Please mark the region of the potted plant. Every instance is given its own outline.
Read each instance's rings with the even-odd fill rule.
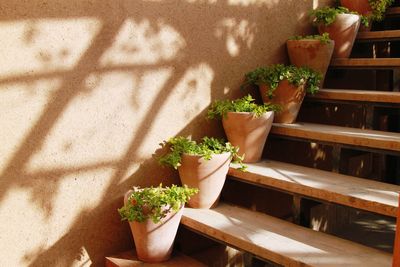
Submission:
[[[249,72],[245,76],[245,83],[241,86],[245,87],[249,85],[258,86],[264,103],[271,103],[280,105],[281,109],[279,113],[275,115],[274,122],[285,123],[293,123],[296,119],[306,92],[314,94],[319,90],[319,86],[321,79],[321,74],[307,67],[297,67],[293,65],[286,66],[282,64],[278,64],[267,67],[261,67]]]
[[[335,41],[335,45],[332,57],[335,58],[347,58],[350,56],[354,43],[357,34],[360,26],[361,21],[364,25],[368,26],[368,21],[365,16],[361,16],[355,12],[350,12],[347,8],[341,7],[334,8],[332,7],[324,7],[311,11],[310,14],[313,18],[314,23],[317,25],[319,33],[322,34],[326,32],[329,33],[330,38]]]
[[[138,258],[143,261],[152,263],[165,261],[169,259],[172,251],[174,241],[180,221],[182,216],[184,205],[190,198],[194,194],[198,192],[198,189],[190,188],[185,186],[181,187],[174,185],[170,187],[160,187],[134,188],[126,193],[124,199],[124,206],[117,210],[122,219],[129,221],[130,226],[133,237]]]
[[[168,146],[169,152],[162,156],[158,161],[163,165],[170,166],[178,170],[182,184],[186,185],[193,188],[198,188],[199,192],[189,199],[188,205],[193,208],[210,208],[214,206],[218,203],[219,196],[222,190],[231,161],[239,164],[239,168],[244,170],[246,166],[242,164],[242,159],[238,153],[238,148],[223,140],[211,137],[204,137],[200,143],[198,143],[186,137],[179,136],[170,139],[162,144],[162,146]]]
[[[268,103],[260,105],[256,104],[250,94],[240,99],[232,100],[216,100],[209,109],[207,115],[208,119],[221,118],[224,130],[228,140],[232,145],[238,147],[241,157],[243,157],[243,162],[258,162],[261,158],[262,152],[268,135],[271,128],[274,116],[274,111],[279,111],[279,107],[280,106]]]
[[[394,3],[394,0],[340,0],[340,2],[341,6],[345,7],[352,11],[354,11],[362,15],[367,17],[370,21],[382,21],[384,17],[386,11],[388,7]]]
[[[324,33],[320,35],[294,36],[292,37],[286,42],[290,63],[298,67],[308,67],[312,69],[317,71],[322,74],[322,78],[320,86],[322,86],[324,78],[330,63],[334,48],[334,41],[330,39],[328,33]]]

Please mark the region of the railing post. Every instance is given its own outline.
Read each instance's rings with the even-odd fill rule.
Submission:
[[[399,206],[397,210],[396,230],[395,237],[395,241],[393,255],[393,260],[392,267],[400,267],[400,195],[399,198]]]

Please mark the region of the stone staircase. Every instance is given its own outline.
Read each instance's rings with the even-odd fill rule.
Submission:
[[[400,91],[392,85],[392,90],[323,89],[320,93],[306,100],[309,107],[316,103],[343,103],[347,105],[357,105],[363,108],[365,120],[362,127],[357,128],[325,124],[323,118],[319,123],[303,121],[292,125],[284,124],[274,124],[268,142],[273,142],[278,138],[313,144],[321,144],[332,147],[334,165],[330,171],[267,159],[259,163],[249,164],[248,172],[241,172],[231,167],[228,179],[239,182],[283,192],[293,196],[293,215],[291,220],[284,220],[266,214],[223,202],[217,208],[209,210],[186,209],[181,224],[190,230],[227,245],[249,253],[268,262],[285,266],[368,266],[375,267],[392,266],[392,254],[354,242],[321,232],[315,231],[300,225],[302,199],[309,199],[322,203],[329,203],[367,212],[380,216],[396,217],[398,206],[398,194],[400,187],[394,183],[400,182],[398,169],[390,180],[380,176],[369,179],[348,175],[341,173],[340,158],[343,149],[376,154],[380,164],[385,164],[385,155],[389,155],[395,160],[394,167],[400,169],[400,117],[396,117],[400,109]],[[400,58],[384,58],[372,57],[365,58],[336,59],[331,62],[331,71],[342,69],[394,70],[400,68]],[[359,33],[357,43],[389,43],[400,39],[400,30],[384,29],[380,31]],[[382,108],[394,111],[397,128],[389,131],[376,128],[375,110]],[[400,7],[393,7],[388,12],[389,19],[400,17]],[[390,76],[396,78],[396,71],[392,71]]]

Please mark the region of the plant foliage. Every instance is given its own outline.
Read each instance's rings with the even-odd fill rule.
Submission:
[[[142,222],[146,221],[147,219],[151,219],[154,223],[158,223],[163,218],[171,211],[178,211],[182,205],[188,201],[192,195],[198,193],[199,189],[189,188],[186,185],[181,187],[174,185],[170,187],[164,187],[160,184],[158,187],[138,188],[134,188],[133,193],[129,196],[126,204],[118,210],[122,220]]]
[[[168,146],[170,151],[159,159],[160,164],[170,166],[176,169],[181,165],[182,154],[196,155],[201,157],[206,160],[210,160],[214,154],[221,154],[227,152],[231,154],[231,158],[233,163],[239,164],[239,170],[245,170],[247,166],[243,164],[243,156],[238,155],[239,148],[234,146],[230,143],[222,139],[218,139],[213,137],[203,137],[202,142],[198,143],[186,137],[178,136],[165,141],[160,145],[164,146]]]
[[[293,65],[286,66],[282,64],[278,64],[267,67],[260,67],[250,72],[245,75],[245,81],[242,87],[246,87],[252,85],[261,86],[259,85],[266,84],[268,87],[267,95],[271,100],[274,96],[273,94],[278,86],[280,81],[287,79],[289,83],[298,86],[304,85],[307,92],[311,94],[315,94],[319,90],[319,86],[322,76],[321,74],[307,67],[297,67]]]
[[[207,117],[208,119],[221,118],[226,116],[228,112],[249,112],[253,113],[254,117],[260,117],[265,113],[271,111],[278,111],[282,108],[278,105],[269,103],[265,103],[261,105],[256,104],[255,101],[250,94],[242,98],[234,100],[216,100],[211,106],[208,110]]]
[[[323,24],[327,26],[331,24],[336,20],[336,16],[339,14],[352,14],[359,15],[361,19],[361,23],[366,26],[368,26],[369,25],[368,18],[357,13],[358,12],[348,11],[350,10],[344,7],[340,6],[338,7],[324,7],[313,10],[310,13],[310,15],[313,19],[314,23],[319,24]]]
[[[376,21],[382,21],[387,8],[394,3],[394,0],[368,0],[369,3],[372,10],[372,15],[370,16],[371,20]]]
[[[321,35],[316,35],[298,36],[294,36],[289,38],[289,40],[319,40],[322,44],[326,44],[332,41],[329,36],[329,33],[326,33],[326,32]]]

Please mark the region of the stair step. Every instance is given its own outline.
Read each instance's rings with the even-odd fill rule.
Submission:
[[[288,192],[310,197],[351,207],[381,214],[389,216],[396,217],[398,202],[398,192],[400,192],[400,186],[334,173],[296,165],[268,160],[257,163],[247,163],[248,167],[247,172],[243,172],[231,167],[228,174],[233,178],[240,181],[281,190]]]
[[[400,68],[400,58],[353,58],[347,59],[343,58],[339,58],[337,59],[333,59],[331,62],[330,67],[333,68],[353,68],[368,69],[372,68],[374,69],[378,68],[383,69],[387,69]]]
[[[360,41],[364,42],[369,41],[391,41],[400,40],[400,30],[386,30],[384,31],[369,31],[359,32],[357,36],[357,40]]]
[[[181,223],[190,229],[226,244],[245,251],[267,260],[286,266],[317,266],[326,267],[330,266],[375,267],[391,266],[392,256],[387,253],[319,232],[314,231],[261,213],[252,211],[226,204],[221,203],[214,209],[197,209],[185,208]]]
[[[155,267],[179,267],[183,266],[190,267],[205,267],[205,265],[192,258],[180,253],[174,253],[170,260],[160,263],[145,263],[139,260],[138,259],[135,250],[129,250],[131,251],[126,251],[110,257],[106,257],[105,263],[105,267],[133,267],[137,266],[148,267],[154,266]]]
[[[400,152],[400,133],[388,132],[345,127],[310,123],[301,122],[297,123],[289,124],[274,123],[271,132],[272,134],[303,139],[328,142],[331,143],[336,143],[354,146],[359,146],[369,148],[386,150]]]
[[[400,16],[400,7],[391,7],[393,8],[389,8],[386,12],[386,16]]]
[[[337,100],[354,101],[371,102],[388,103],[392,104],[396,103],[400,103],[400,92],[378,91],[360,90],[338,89],[321,89],[316,95],[310,95],[306,97],[314,99]]]

